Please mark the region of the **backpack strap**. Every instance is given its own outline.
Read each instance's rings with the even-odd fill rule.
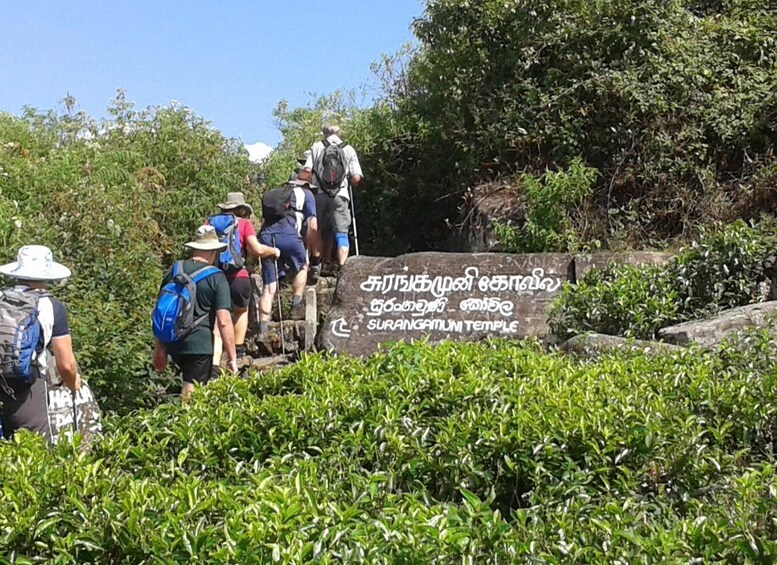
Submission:
[[[208,265],[199,269],[190,275],[195,285],[209,276],[222,271],[214,266]],[[209,318],[209,312],[195,319],[194,319],[191,327],[193,328],[200,325],[205,319]]]
[[[221,270],[212,265],[208,265],[201,268],[194,272],[190,276],[195,284],[208,277],[220,271]]]
[[[183,261],[181,260],[179,261],[178,261],[173,264],[172,273],[171,272],[173,278],[182,272],[183,272]]]

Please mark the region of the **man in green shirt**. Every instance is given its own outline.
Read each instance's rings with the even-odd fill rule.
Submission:
[[[222,338],[224,350],[227,355],[227,366],[233,373],[237,372],[234,330],[230,311],[231,307],[230,288],[224,272],[220,271],[204,278],[197,283],[194,320],[203,318],[202,322],[181,340],[165,345],[156,339],[153,360],[153,368],[161,373],[166,368],[168,352],[182,374],[183,383],[181,395],[183,400],[187,401],[193,391],[194,383],[205,384],[210,380],[213,351],[213,329],[216,324]],[[205,266],[216,264],[219,253],[225,249],[226,244],[219,241],[215,229],[211,226],[206,225],[198,227],[194,240],[185,245],[192,253],[191,258],[183,261],[183,271],[190,275]],[[173,271],[172,266],[166,273],[162,282],[162,287],[172,281]]]

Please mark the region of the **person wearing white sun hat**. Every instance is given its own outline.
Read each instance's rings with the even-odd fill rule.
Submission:
[[[48,386],[45,376],[50,358],[48,348],[53,353],[57,370],[65,386],[75,393],[82,387],[77,363],[73,351],[66,309],[63,304],[46,291],[48,283],[69,278],[72,274],[69,268],[54,261],[51,250],[43,245],[27,245],[18,250],[17,261],[0,266],[0,273],[12,282],[0,292],[0,307],[6,314],[0,320],[0,343],[5,353],[0,356],[0,416],[3,436],[9,438],[20,428],[38,432],[51,441],[47,402]],[[10,337],[19,328],[26,328],[18,333],[29,339],[29,349],[25,355],[25,345],[12,346]],[[25,326],[24,322],[29,319],[33,321]]]

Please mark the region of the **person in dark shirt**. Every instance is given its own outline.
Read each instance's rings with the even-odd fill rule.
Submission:
[[[196,383],[204,385],[211,379],[211,362],[213,354],[213,332],[214,324],[218,327],[227,356],[227,366],[231,372],[236,373],[237,369],[233,324],[230,311],[231,307],[230,288],[223,271],[219,271],[199,281],[197,287],[194,319],[202,318],[202,322],[180,341],[165,345],[156,339],[152,365],[156,371],[162,372],[166,369],[168,352],[182,374],[183,382],[181,396],[184,401],[188,400]],[[186,248],[192,250],[192,256],[183,262],[183,271],[189,275],[205,266],[215,264],[220,251],[225,250],[226,244],[220,242],[214,228],[205,224],[197,229],[194,240],[186,244]],[[162,287],[172,281],[173,271],[172,266],[166,273],[162,282]]]
[[[276,268],[295,273],[292,280],[292,302],[291,319],[304,319],[305,311],[303,296],[307,279],[308,259],[301,232],[303,222],[307,222],[310,230],[317,230],[316,206],[313,194],[304,187],[309,187],[309,181],[297,179],[286,184],[294,186],[288,208],[294,213],[282,218],[265,218],[259,234],[259,242],[265,245],[276,247],[280,250],[280,259],[268,258],[262,260],[262,274],[263,286],[260,301],[260,322],[258,343],[264,343],[280,275]]]
[[[48,365],[52,361],[49,349],[54,356],[54,362],[63,382],[71,391],[76,392],[81,388],[81,381],[76,360],[73,351],[66,309],[63,304],[45,291],[49,282],[68,278],[72,274],[68,268],[54,261],[50,248],[38,245],[27,245],[19,250],[16,262],[0,266],[0,272],[14,282],[13,290],[25,293],[38,293],[38,322],[40,326],[40,336],[36,351],[36,358],[32,366],[32,382],[28,383],[15,375],[3,373],[0,377],[0,418],[3,436],[10,439],[17,429],[26,429],[39,433],[52,441],[48,410],[48,384],[45,376]]]

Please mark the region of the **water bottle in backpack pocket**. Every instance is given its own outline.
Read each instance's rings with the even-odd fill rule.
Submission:
[[[238,222],[238,218],[232,214],[225,213],[209,216],[207,222],[209,225],[213,226],[217,233],[220,242],[227,244],[226,249],[219,254],[219,263],[220,267],[225,273],[230,274],[238,272],[243,268],[245,263],[239,235]]]
[[[38,317],[38,304],[42,294],[34,290],[10,288],[0,291],[0,370],[4,378],[18,378],[29,384],[33,383],[38,375],[33,369],[38,357],[36,350],[40,339],[41,327]]]
[[[208,318],[208,313],[195,319],[194,314],[196,302],[197,283],[209,276],[219,272],[218,268],[211,266],[206,266],[189,275],[183,271],[183,261],[179,261],[173,265],[172,280],[161,289],[152,314],[152,328],[154,336],[161,342],[165,344],[175,343],[186,337],[189,333],[203,321]]]

